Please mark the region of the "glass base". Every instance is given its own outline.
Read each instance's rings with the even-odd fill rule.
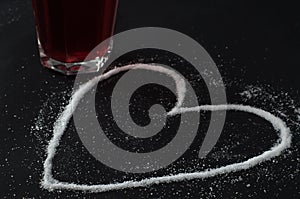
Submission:
[[[104,65],[108,58],[108,54],[107,56],[100,57],[96,57],[95,60],[93,60],[82,62],[66,63],[55,60],[46,56],[41,57],[41,62],[44,67],[57,71],[66,75],[75,75],[79,73],[85,73],[98,72],[100,68]]]
[[[113,42],[110,42],[109,46],[106,50],[103,56],[99,57],[95,57],[95,59],[91,60],[85,60],[81,62],[75,62],[67,63],[56,60],[51,58],[46,55],[41,47],[41,45],[39,45],[40,58],[41,64],[45,67],[61,73],[67,75],[75,75],[79,73],[87,73],[98,72],[102,66],[106,63],[110,55],[112,48],[112,46]]]

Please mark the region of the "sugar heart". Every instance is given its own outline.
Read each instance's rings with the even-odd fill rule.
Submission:
[[[59,181],[53,178],[52,171],[53,164],[52,161],[55,155],[57,148],[67,126],[67,125],[79,102],[87,92],[95,86],[98,82],[108,78],[122,71],[133,69],[145,69],[149,70],[149,65],[143,64],[135,64],[114,69],[89,81],[81,86],[73,95],[69,103],[64,110],[59,116],[54,126],[53,132],[53,136],[48,145],[47,150],[47,157],[44,163],[44,175],[41,183],[42,187],[49,190],[60,189],[78,190],[82,191],[101,192],[137,187],[147,186],[155,184],[175,182],[199,178],[206,178],[215,176],[221,174],[248,169],[260,163],[268,160],[281,154],[282,151],[291,146],[291,132],[283,120],[268,112],[258,108],[242,105],[231,104],[217,105],[205,105],[193,107],[181,107],[185,88],[178,90],[179,97],[177,105],[169,114],[170,115],[182,114],[193,111],[197,112],[202,111],[221,111],[228,110],[248,112],[254,114],[263,118],[272,124],[275,130],[279,131],[279,141],[270,149],[257,156],[251,158],[245,161],[203,171],[188,173],[183,173],[158,177],[147,178],[139,181],[127,181],[110,184],[101,184],[93,185],[77,184]],[[152,70],[160,72],[156,67],[152,67]]]

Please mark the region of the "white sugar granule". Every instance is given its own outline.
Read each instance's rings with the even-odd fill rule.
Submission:
[[[78,90],[73,95],[69,103],[60,115],[55,124],[53,130],[53,136],[47,148],[47,157],[44,163],[44,175],[42,181],[42,187],[50,190],[61,189],[77,190],[95,192],[102,192],[127,188],[147,186],[155,184],[175,182],[199,178],[206,178],[215,176],[221,174],[248,169],[260,163],[268,160],[276,156],[280,155],[282,151],[289,147],[291,143],[291,134],[289,129],[286,125],[284,121],[269,112],[265,111],[261,109],[248,106],[231,104],[219,105],[206,105],[194,107],[181,107],[184,100],[186,90],[184,81],[180,75],[173,71],[157,65],[141,64],[133,64],[111,70],[108,72],[95,78],[80,86]],[[170,115],[183,114],[183,113],[195,111],[222,111],[226,110],[247,112],[254,114],[263,118],[272,124],[275,130],[279,132],[279,139],[272,148],[264,152],[260,155],[251,158],[245,161],[203,171],[188,173],[183,173],[158,177],[147,178],[139,181],[126,181],[117,183],[109,184],[90,185],[61,182],[53,178],[52,171],[53,162],[52,161],[54,157],[61,138],[73,113],[79,102],[89,90],[93,88],[97,83],[121,72],[133,69],[149,70],[167,74],[175,80],[177,92],[177,105],[167,114]]]
[[[299,108],[295,110],[296,115],[297,113],[297,118],[300,123],[300,108]]]

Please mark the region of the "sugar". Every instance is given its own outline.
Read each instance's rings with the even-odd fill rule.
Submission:
[[[47,157],[44,163],[44,175],[41,183],[43,188],[50,190],[59,189],[77,190],[95,192],[102,192],[114,190],[118,190],[127,188],[140,187],[163,183],[168,183],[201,178],[207,178],[226,173],[249,169],[252,167],[279,155],[291,145],[291,132],[284,121],[271,113],[261,109],[249,106],[234,104],[212,105],[205,105],[193,107],[182,107],[186,90],[185,83],[182,77],[175,72],[158,65],[140,64],[134,64],[121,67],[111,70],[106,73],[96,77],[82,85],[79,88],[73,95],[70,100],[68,105],[64,109],[55,123],[53,130],[53,136],[48,145],[46,153],[47,153]],[[61,182],[53,178],[52,171],[53,163],[52,161],[55,155],[57,148],[69,121],[79,102],[89,90],[90,90],[101,81],[102,81],[125,70],[149,70],[164,73],[172,77],[176,83],[177,95],[177,103],[173,109],[167,114],[170,115],[183,114],[189,112],[212,111],[228,110],[229,111],[239,111],[251,113],[261,117],[272,124],[275,130],[279,132],[279,138],[272,148],[259,155],[242,162],[231,164],[217,168],[208,169],[203,171],[188,173],[181,173],[173,175],[169,175],[158,177],[147,178],[139,181],[126,181],[117,183],[90,185]]]
[[[295,112],[297,115],[297,119],[300,123],[300,108],[299,108],[295,110]]]

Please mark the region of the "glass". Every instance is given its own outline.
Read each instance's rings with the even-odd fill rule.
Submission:
[[[86,56],[90,53],[91,50],[103,41],[113,35],[118,0],[89,0],[85,1],[81,0],[32,0],[37,32],[38,43],[40,54],[41,63],[46,67],[63,73],[67,75],[76,74],[80,71],[83,72],[94,72],[98,71],[100,66],[107,60],[112,47],[112,41],[111,41],[101,49],[89,60],[85,60]]]

